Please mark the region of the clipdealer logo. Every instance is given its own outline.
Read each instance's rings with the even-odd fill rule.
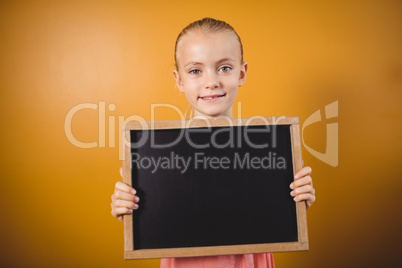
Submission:
[[[100,101],[99,104],[93,103],[81,103],[74,106],[67,112],[64,123],[64,129],[66,137],[70,143],[79,148],[87,149],[92,148],[106,148],[106,132],[108,132],[108,148],[116,148],[116,139],[118,139],[119,147],[119,160],[123,159],[123,154],[122,145],[123,141],[122,132],[122,123],[135,121],[142,123],[146,121],[145,118],[138,115],[131,115],[127,117],[121,115],[117,116],[118,122],[118,138],[116,138],[116,116],[110,115],[106,116],[106,101]],[[83,142],[76,138],[72,131],[72,123],[73,119],[79,111],[83,110],[85,109],[98,110],[98,141],[87,142]],[[170,104],[151,104],[151,121],[155,121],[155,109],[158,107],[163,107],[175,110],[180,116],[182,121],[185,119],[184,115],[179,108]],[[116,111],[116,105],[112,103],[108,105],[107,110],[111,112]],[[108,130],[106,128],[106,123],[108,123]]]
[[[333,167],[338,167],[338,153],[339,149],[338,142],[338,122],[334,123],[330,123],[326,124],[326,149],[325,153],[318,152],[307,145],[304,140],[304,132],[305,128],[315,123],[322,121],[321,114],[320,110],[317,110],[305,120],[302,126],[302,142],[307,151],[315,157],[325,163]],[[325,106],[325,118],[328,119],[338,117],[338,101],[335,101]]]
[[[123,160],[122,142],[123,144],[122,129],[122,123],[136,121],[140,123],[145,122],[145,118],[138,115],[131,115],[127,117],[123,116],[106,115],[108,111],[113,113],[116,109],[116,105],[112,103],[106,107],[106,101],[99,101],[99,103],[83,103],[73,106],[66,114],[64,125],[64,129],[66,137],[71,144],[79,148],[106,148],[106,134],[108,131],[108,139],[107,148],[116,148],[116,140],[118,140],[119,146],[119,159]],[[326,125],[326,152],[322,153],[312,148],[305,143],[304,138],[304,132],[305,128],[311,125],[322,121],[321,111],[317,110],[312,114],[303,122],[301,130],[302,142],[308,152],[321,161],[333,167],[338,167],[338,154],[339,150],[338,137],[338,123],[330,123]],[[90,142],[82,142],[72,133],[72,123],[74,118],[78,112],[85,109],[90,109],[98,112],[98,140]],[[159,104],[151,104],[151,121],[155,121],[155,113],[157,108],[163,107],[175,110],[179,115],[181,120],[185,120],[185,116],[179,108],[170,104],[163,103]],[[325,118],[328,119],[338,117],[338,101],[335,101],[325,106]],[[238,102],[238,113],[237,118],[241,118],[241,102]],[[118,137],[116,137],[116,117],[117,119]],[[256,116],[253,118],[264,118],[261,116]],[[108,125],[108,129],[106,129],[106,122]],[[285,117],[280,117],[279,120]]]

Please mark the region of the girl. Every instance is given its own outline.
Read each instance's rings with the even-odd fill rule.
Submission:
[[[173,72],[179,91],[184,93],[193,110],[194,116],[212,119],[221,116],[227,116],[232,118],[232,107],[237,95],[238,87],[242,86],[246,79],[248,64],[243,61],[243,50],[240,38],[232,27],[225,22],[209,18],[204,18],[189,25],[180,33],[176,41],[175,50],[175,58],[176,68]],[[274,267],[273,258],[271,252],[261,254],[253,254],[205,257],[175,258],[161,259],[161,268],[179,267]],[[122,221],[124,214],[130,214],[138,208],[139,198],[136,194],[136,190],[122,182],[117,182],[112,197],[112,215]],[[291,194],[296,202],[305,201],[308,209],[315,200],[315,191],[312,185],[311,172],[311,167],[305,167],[295,174],[295,181],[290,184]]]

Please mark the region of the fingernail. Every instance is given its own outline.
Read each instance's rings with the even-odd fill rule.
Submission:
[[[294,191],[293,191],[289,194],[292,196],[294,196]]]
[[[293,177],[296,179],[300,178],[299,177],[299,174],[297,174]]]
[[[131,213],[134,211],[132,209],[128,209],[128,212]]]
[[[292,182],[290,185],[291,190],[292,189],[294,188],[294,184]]]
[[[136,205],[135,203],[134,208],[137,209],[138,207],[137,203]]]
[[[294,201],[298,201],[298,198],[296,197],[293,198]]]
[[[135,202],[139,202],[139,197],[136,197],[135,200]]]
[[[136,194],[136,192],[134,188],[131,192],[133,193],[131,194]]]

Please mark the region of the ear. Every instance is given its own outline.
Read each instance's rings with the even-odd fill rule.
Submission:
[[[184,88],[183,85],[179,72],[177,70],[173,70],[174,80],[175,78],[176,84],[176,85],[178,89],[180,92],[184,92]]]
[[[248,63],[246,62],[244,62],[241,67],[239,79],[239,87],[240,87],[245,83],[248,69]]]

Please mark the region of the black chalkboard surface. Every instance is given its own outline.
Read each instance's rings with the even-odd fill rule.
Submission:
[[[307,241],[299,241],[307,235],[306,227],[301,231],[298,222],[298,209],[290,194],[289,186],[293,179],[295,167],[293,138],[295,125],[292,119],[280,124],[245,124],[244,119],[236,125],[222,122],[209,125],[201,122],[190,127],[178,127],[178,121],[166,121],[158,127],[144,129],[138,127],[126,128],[130,148],[126,154],[125,163],[129,162],[129,176],[124,176],[137,191],[141,199],[139,210],[135,211],[126,224],[125,229],[130,239],[126,239],[126,258],[150,258],[230,254],[247,253],[254,248],[256,252],[264,252],[263,246],[271,252],[275,251],[274,244],[279,246],[276,251],[289,250],[305,250]]]

